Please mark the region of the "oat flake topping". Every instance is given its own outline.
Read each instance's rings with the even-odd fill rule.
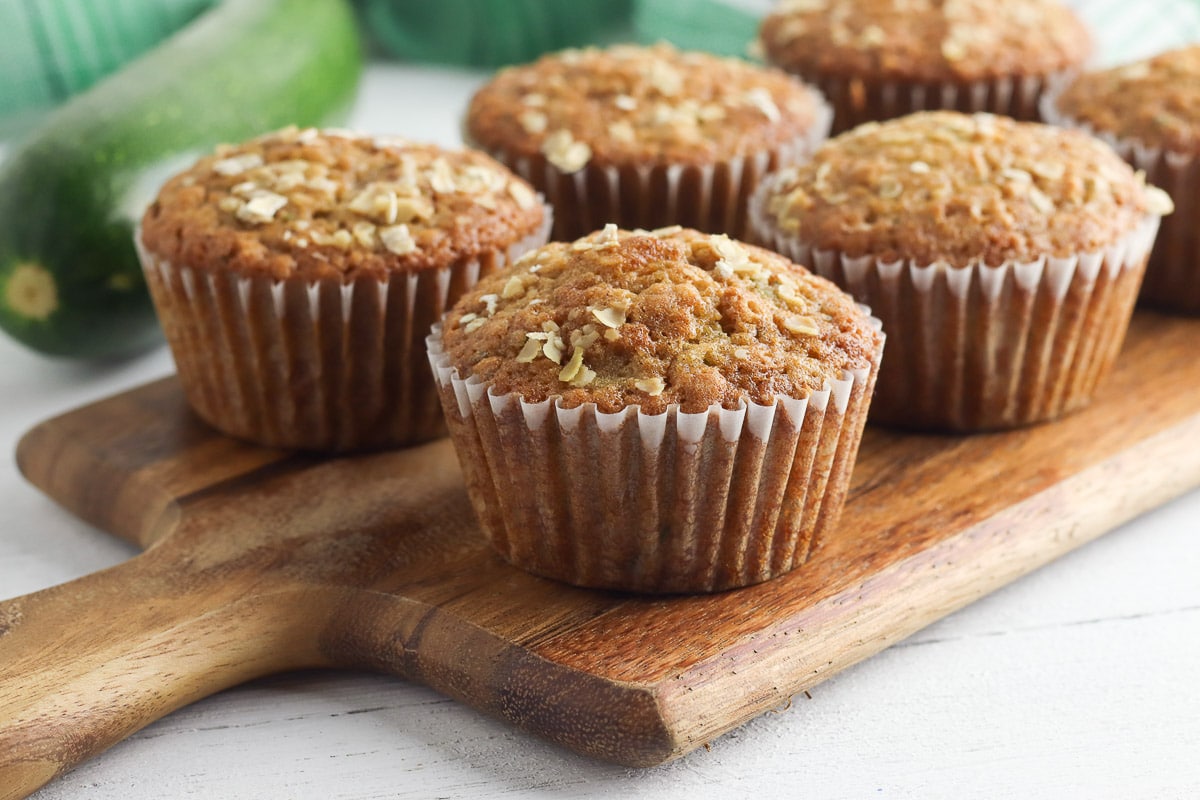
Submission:
[[[392,137],[368,136],[348,131],[288,128],[236,146],[224,146],[166,184],[143,220],[143,240],[160,256],[201,267],[214,255],[283,277],[298,272],[314,275],[373,273],[381,275],[398,268],[413,269],[441,266],[484,249],[503,248],[533,234],[541,226],[545,211],[531,186],[488,156],[474,151],[453,151]]]
[[[1147,215],[1168,212],[1170,199],[1132,170],[1108,145],[1082,133],[983,114],[970,116],[954,112],[925,112],[882,123],[868,123],[828,141],[807,164],[781,171],[766,190],[766,209],[779,229],[821,249],[834,249],[855,256],[871,253],[882,260],[911,259],[923,264],[942,260],[956,267],[982,260],[994,266],[1009,260],[1033,260],[1046,253],[1061,256],[1098,251],[1133,231]]]
[[[778,255],[725,237],[674,227],[656,231],[622,231],[610,226],[574,243],[553,243],[523,256],[508,272],[483,279],[475,291],[461,298],[444,322],[443,345],[460,374],[484,378],[497,393],[517,392],[530,402],[558,396],[568,406],[594,402],[604,412],[636,404],[649,413],[660,413],[672,402],[693,413],[718,402],[731,409],[748,400],[768,404],[779,395],[804,398],[846,369],[867,364],[879,341],[864,312],[843,292]]]
[[[1200,44],[1159,54],[1150,59],[1083,75],[1058,97],[1058,109],[1069,116],[1088,124],[1098,131],[1108,132],[1120,138],[1138,140],[1146,146],[1193,155],[1200,154]]]
[[[467,120],[469,136],[486,149],[543,155],[563,172],[576,172],[595,158],[608,163],[667,158],[674,162],[706,161],[738,155],[796,139],[808,132],[821,112],[817,94],[778,71],[706,54],[680,51],[664,44],[648,47],[628,45],[570,50],[546,56],[535,63],[503,70],[473,98]]]
[[[1047,75],[1082,64],[1091,50],[1090,37],[1082,23],[1066,4],[1053,0],[784,0],[761,22],[760,39],[768,61],[801,74],[828,73],[843,75],[889,76],[901,80],[978,80],[1007,75]]]

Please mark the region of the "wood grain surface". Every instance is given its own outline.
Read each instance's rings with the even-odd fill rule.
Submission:
[[[980,596],[1200,483],[1200,322],[1138,313],[1119,364],[1091,408],[1058,422],[1014,432],[966,437],[922,436],[868,429],[841,529],[797,572],[760,586],[707,596],[645,597],[578,589],[527,575],[506,565],[487,549],[471,516],[452,450],[444,441],[405,451],[329,460],[244,445],[212,433],[191,416],[173,379],[160,381],[43,423],[23,438],[17,458],[26,477],[82,519],[147,548],[124,565],[0,604],[0,798],[23,797],[59,773],[184,704],[257,676],[307,667],[368,667],[418,682],[578,751],[622,764],[649,766],[681,755]]]

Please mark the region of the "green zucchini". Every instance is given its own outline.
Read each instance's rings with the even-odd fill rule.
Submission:
[[[344,0],[225,0],[142,58],[62,106],[0,166],[0,327],[23,343],[46,354],[87,358],[123,358],[151,348],[161,339],[133,245],[133,233],[145,207],[165,178],[216,142],[242,139],[289,124],[308,125],[329,121],[348,111],[362,66],[354,17]]]

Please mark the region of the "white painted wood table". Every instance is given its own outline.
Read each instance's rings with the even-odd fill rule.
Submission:
[[[811,695],[759,718],[671,765],[640,771],[594,762],[523,734],[421,687],[368,674],[316,673],[284,675],[231,690],[173,714],[42,789],[37,800],[186,798],[363,800],[373,798],[563,797],[680,798],[783,797],[1200,798],[1200,492],[1194,492],[1099,539],[816,687]],[[23,482],[9,456],[0,463],[0,597],[28,593],[111,565],[133,555],[132,548],[77,521]],[[42,360],[0,337],[0,448],[11,453],[21,432],[50,415],[171,372],[165,349],[122,366],[92,367]],[[457,115],[479,75],[391,66],[371,68],[351,123],[356,127],[452,144],[458,141]]]

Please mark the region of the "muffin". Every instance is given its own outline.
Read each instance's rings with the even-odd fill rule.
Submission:
[[[328,451],[393,447],[445,434],[436,391],[424,364],[423,338],[450,305],[480,279],[545,241],[550,216],[532,187],[486,155],[345,132],[290,129],[223,148],[167,181],[144,215],[137,240],[149,287],[190,405],[200,417],[226,434],[268,446]]]
[[[1025,120],[1037,120],[1037,100],[1052,79],[1079,68],[1091,53],[1091,39],[1081,20],[1067,7],[1053,0],[834,0],[786,0],[761,23],[760,38],[765,59],[819,87],[834,108],[833,133],[840,133],[866,121],[889,119],[919,110],[954,109],[966,112],[986,111]]]
[[[504,274],[490,277],[462,298],[429,337],[428,350],[472,503],[486,535],[501,556],[524,570],[578,585],[644,592],[707,592],[756,583],[787,572],[805,560],[813,544],[836,527],[859,444],[883,343],[877,320],[832,284],[772,253],[719,236],[683,229],[625,232],[613,225],[571,244],[554,243],[526,255]]]
[[[764,173],[797,161],[827,135],[830,114],[820,94],[780,72],[702,53],[680,52],[666,44],[648,47],[626,45],[559,52],[527,65],[503,70],[473,96],[465,121],[465,139],[495,156],[542,191],[555,210],[554,239],[571,240],[614,222],[625,227],[653,228],[679,224],[738,237],[744,233],[746,200]]]
[[[1083,133],[989,115],[936,111],[862,126],[828,141],[807,164],[767,178],[751,206],[756,238],[800,263],[808,263],[874,309],[891,339],[889,359],[880,377],[872,420],[913,428],[965,431],[1007,428],[1054,418],[1086,404],[1119,351],[1161,214],[1169,213],[1170,201],[1162,191],[1149,186],[1104,143]]]
[[[1113,145],[1126,161],[1146,173],[1148,181],[1166,191],[1175,203],[1176,213],[1164,220],[1150,259],[1140,297],[1146,304],[1168,310],[1200,315],[1200,44],[1157,55],[1147,60],[1083,75],[1060,92],[1052,92],[1043,99],[1043,115],[1047,122],[1083,128]]]

